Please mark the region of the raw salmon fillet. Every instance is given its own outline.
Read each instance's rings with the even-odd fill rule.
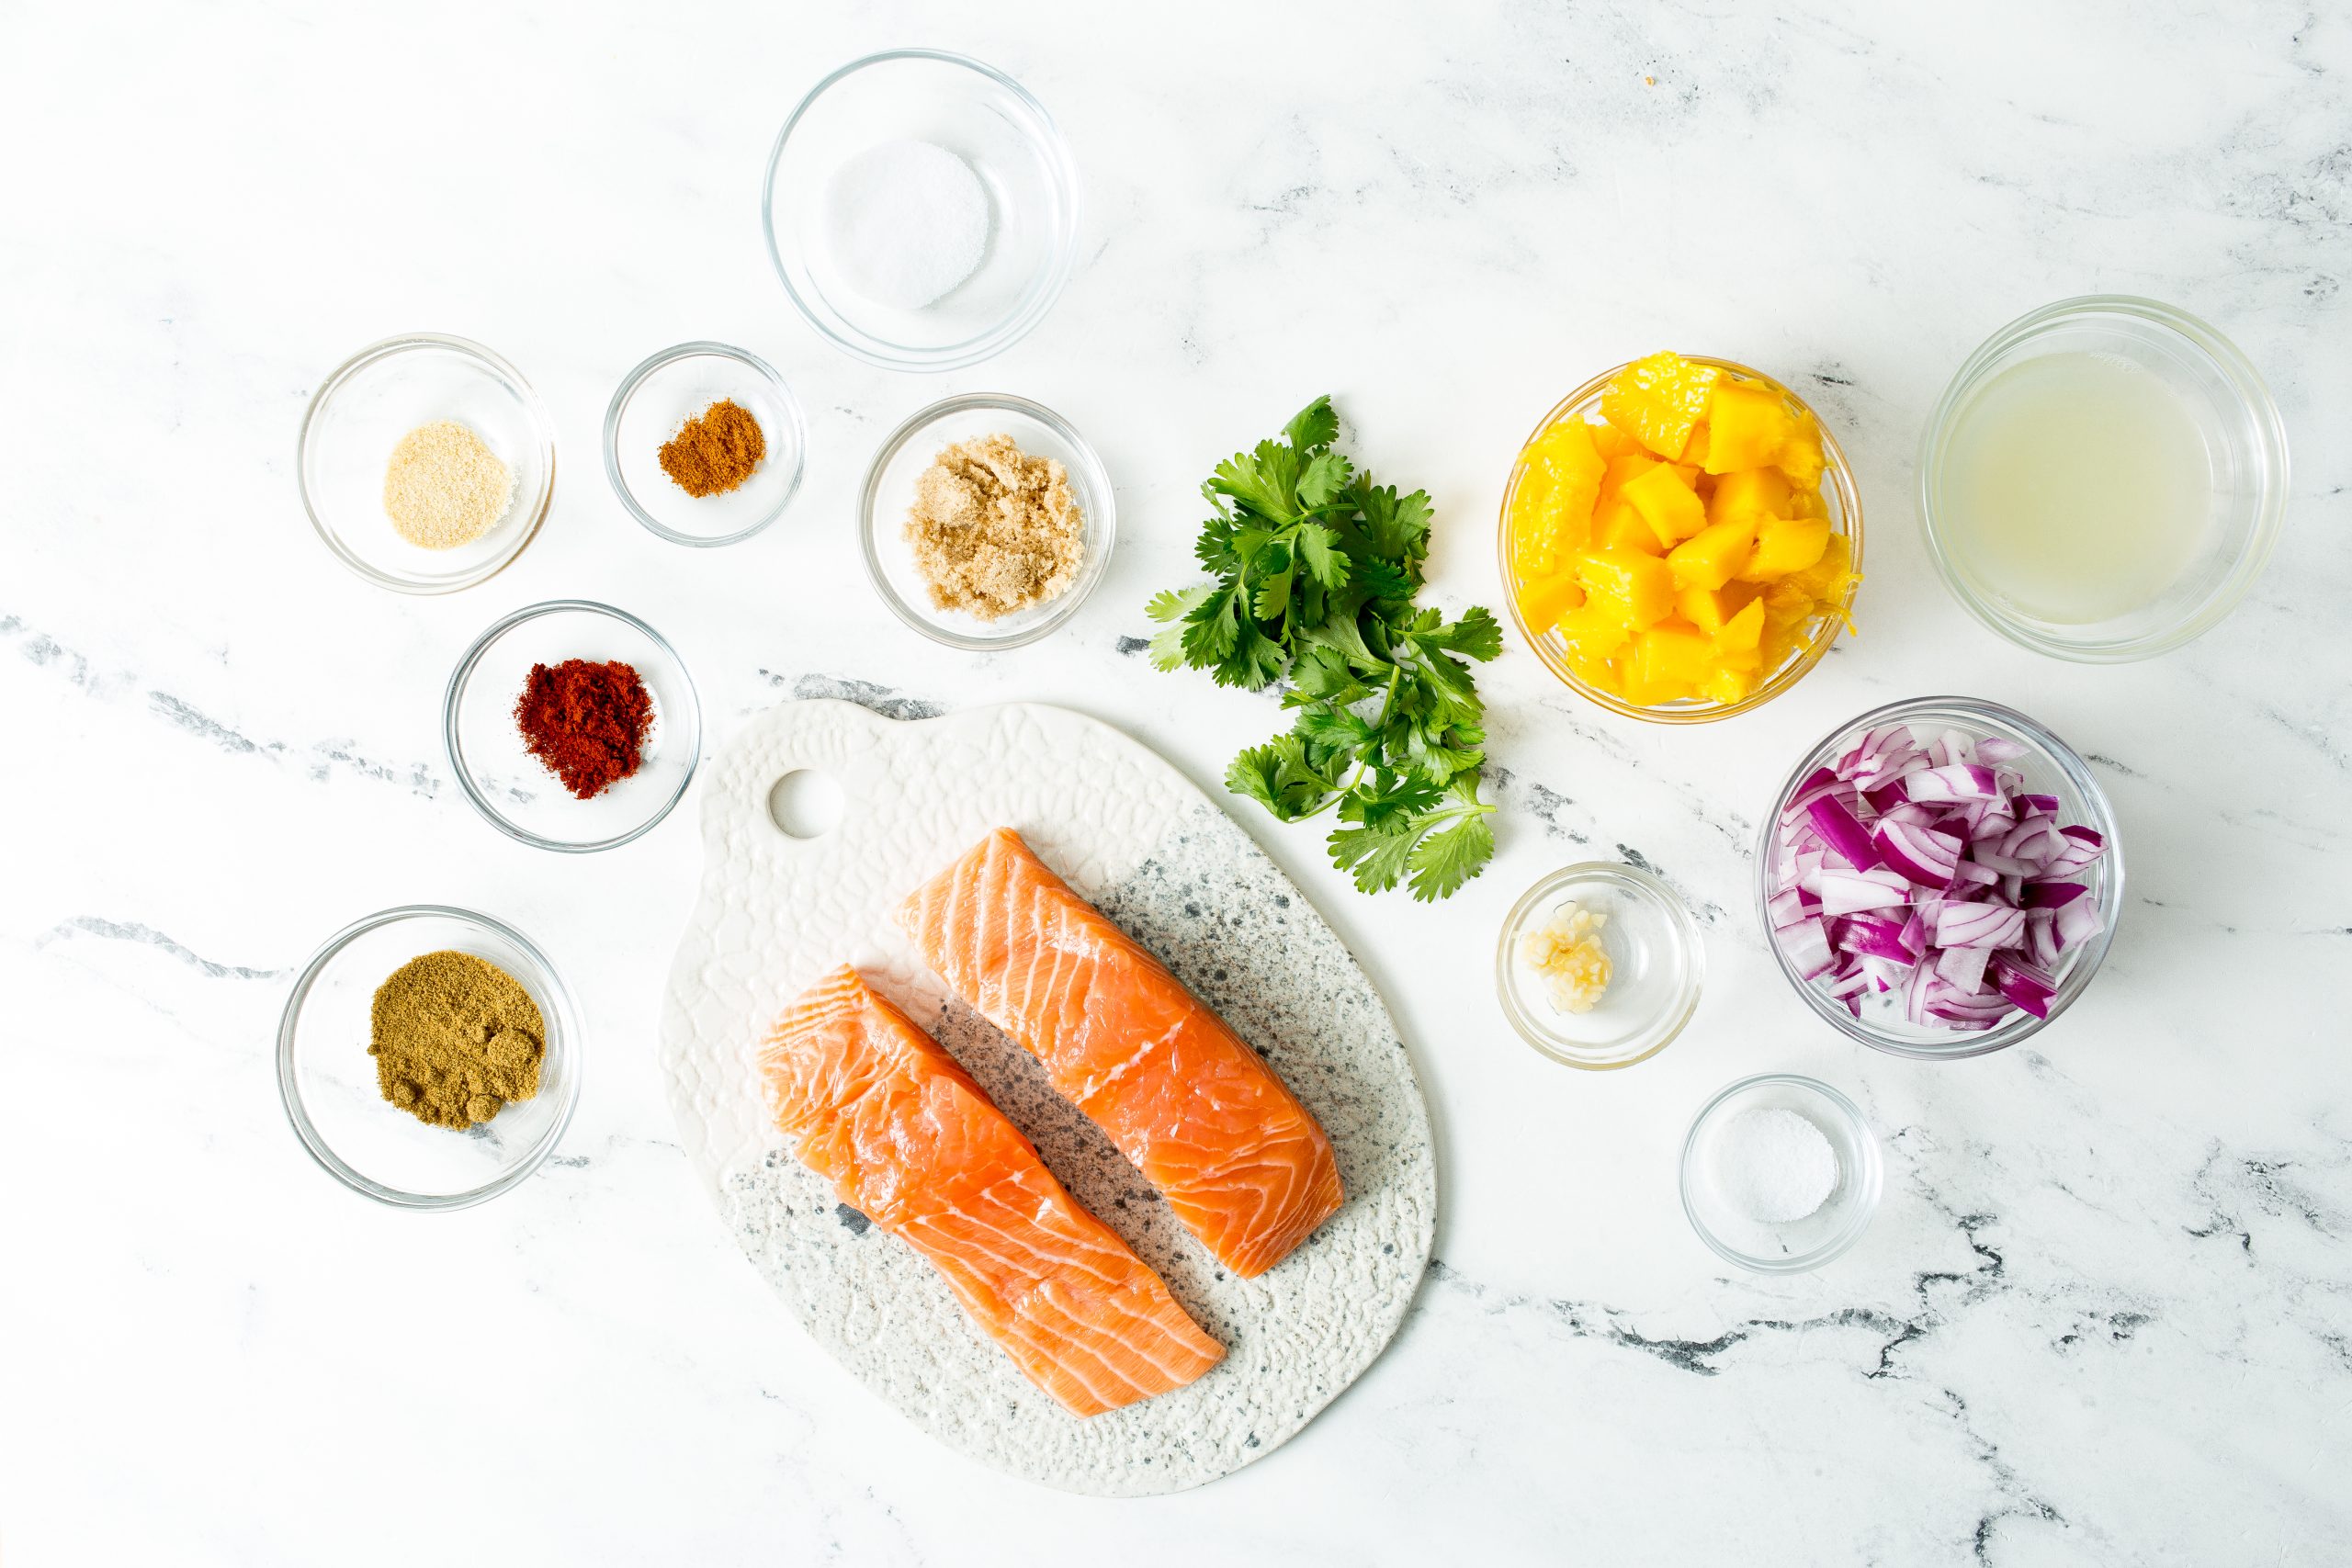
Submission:
[[[1156,959],[1067,886],[1011,829],[1000,829],[902,904],[896,916],[929,964],[965,1001],[1040,1058],[1054,1087],[1085,1111],[1161,1191],[1178,1218],[1237,1274],[1252,1278],[1275,1265],[1342,1205],[1343,1192],[1329,1139],[1317,1122],[1252,1049]]]
[[[803,1164],[831,1183],[840,1199],[914,1247],[939,1271],[965,1310],[1036,1385],[1080,1416],[1095,1415],[1189,1384],[1223,1359],[1224,1349],[1194,1325],[1153,1270],[1067,1192],[1020,1133],[952,1057],[850,968],[840,968],[787,1008],[761,1049],[759,1065],[775,1118]]]

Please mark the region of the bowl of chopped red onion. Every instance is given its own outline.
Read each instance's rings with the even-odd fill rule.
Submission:
[[[1790,774],[1763,826],[1758,854],[1758,905],[1776,960],[1809,1007],[1849,1037],[1895,1055],[1928,1059],[1978,1055],[2014,1044],[2054,1021],[2087,987],[2107,953],[2121,902],[2125,872],[2112,810],[2084,760],[2059,739],[2020,713],[1978,699],[1943,695],[1901,702],[1861,716],[1816,746]]]

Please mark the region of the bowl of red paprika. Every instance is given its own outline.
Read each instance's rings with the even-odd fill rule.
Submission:
[[[626,844],[656,826],[685,794],[700,755],[699,700],[682,659],[652,627],[622,610],[586,600],[561,600],[526,606],[495,622],[469,648],[451,676],[444,704],[444,739],[451,767],[469,800],[492,825],[525,844],[562,852],[588,852]]]

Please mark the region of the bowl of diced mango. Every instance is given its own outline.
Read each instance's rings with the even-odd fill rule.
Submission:
[[[1608,371],[1572,391],[1544,418],[1519,455],[1502,502],[1500,547],[1511,613],[1521,633],[1559,679],[1605,709],[1668,724],[1711,721],[1755,709],[1796,683],[1851,626],[1850,606],[1860,580],[1862,523],[1858,492],[1841,450],[1802,399],[1764,373],[1726,360],[1662,352]]]

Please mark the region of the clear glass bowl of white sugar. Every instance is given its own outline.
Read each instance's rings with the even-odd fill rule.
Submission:
[[[780,130],[769,164],[762,210],[772,259],[791,301],[819,334],[858,359],[892,370],[947,370],[983,362],[1021,339],[1045,317],[1070,273],[1078,245],[1079,175],[1068,145],[1044,107],[1013,79],[974,59],[938,51],[901,49],[856,60],[828,75],[804,98]]]

